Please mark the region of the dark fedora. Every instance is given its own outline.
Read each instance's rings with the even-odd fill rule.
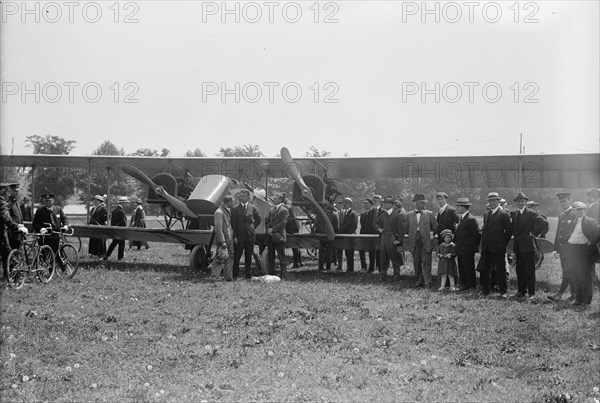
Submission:
[[[513,201],[526,200],[526,201],[530,199],[526,196],[525,196],[523,192],[518,192]]]
[[[426,201],[425,195],[420,193],[416,193],[413,198],[412,202],[421,201]]]
[[[572,193],[568,192],[561,192],[563,193],[559,193],[556,195],[559,201],[562,201],[570,199]]]

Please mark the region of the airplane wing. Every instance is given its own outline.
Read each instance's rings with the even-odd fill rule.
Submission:
[[[294,162],[302,175],[326,175],[330,178],[372,178],[377,177],[410,178],[428,178],[435,181],[456,183],[463,188],[485,187],[490,188],[583,188],[600,187],[600,154],[596,153],[581,154],[515,155],[493,156],[357,158],[294,158]],[[288,177],[289,166],[279,158],[211,158],[195,157],[183,158],[157,157],[37,155],[1,155],[0,169],[30,167],[53,167],[68,170],[83,170],[92,173],[104,173],[108,170],[117,177],[122,174],[121,167],[132,165],[149,176],[164,172],[182,176],[186,172],[195,177],[218,174],[250,183],[262,180],[266,177],[273,178]]]
[[[73,236],[82,237],[84,238],[89,237],[107,239],[115,239],[136,241],[149,242],[155,242],[185,244],[209,244],[213,232],[209,230],[177,230],[155,229],[113,226],[83,225],[70,225],[74,230]]]

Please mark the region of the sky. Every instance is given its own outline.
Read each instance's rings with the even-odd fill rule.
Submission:
[[[77,141],[73,155],[89,155],[106,139],[130,154],[140,148],[169,149],[175,158],[199,147],[207,156],[215,156],[221,148],[257,144],[266,156],[276,156],[283,145],[300,157],[312,146],[336,156],[370,157],[399,156],[509,155],[519,153],[521,133],[525,153],[540,154],[600,152],[600,50],[599,1],[474,2],[350,1],[244,2],[228,1],[36,2],[7,2],[1,2],[0,59],[2,90],[0,108],[1,154],[31,154],[24,139],[32,135],[51,135]]]

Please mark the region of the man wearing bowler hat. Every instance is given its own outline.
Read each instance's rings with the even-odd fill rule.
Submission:
[[[408,249],[411,253],[413,257],[414,268],[417,281],[416,286],[420,286],[431,287],[432,278],[431,271],[431,263],[432,253],[434,246],[433,239],[433,235],[437,230],[437,222],[433,213],[425,208],[426,199],[424,194],[416,193],[412,201],[416,204],[415,209],[409,212],[406,217],[406,223],[408,227]]]
[[[540,235],[548,226],[548,222],[539,214],[532,210],[527,208],[526,204],[529,199],[522,192],[518,192],[514,200],[517,204],[517,210],[512,213],[512,221],[514,241],[513,246],[516,258],[516,271],[517,275],[518,291],[515,295],[516,298],[523,298],[527,292],[530,300],[535,298],[536,277],[535,276],[535,237]]]
[[[491,288],[493,269],[496,270],[495,282],[499,289],[501,298],[507,298],[507,284],[505,260],[506,247],[512,235],[512,228],[510,215],[501,208],[499,204],[500,198],[497,192],[489,192],[487,198],[490,209],[484,214],[481,242],[482,243],[480,263],[480,282],[483,294],[489,294]]]
[[[567,192],[563,192],[556,195],[563,212],[559,215],[557,228],[554,243],[553,257],[556,259],[560,256],[560,261],[562,273],[562,279],[558,294],[548,296],[549,300],[558,301],[562,299],[563,294],[570,285],[571,297],[568,299],[574,299],[575,295],[571,281],[570,265],[568,263],[569,248],[568,247],[568,239],[570,235],[572,224],[576,218],[574,211],[571,206],[571,193]]]
[[[457,213],[459,217],[459,221],[455,233],[455,242],[457,246],[458,260],[458,268],[461,285],[460,289],[464,291],[476,289],[476,276],[474,256],[478,249],[481,237],[477,220],[470,214],[469,209],[472,204],[468,198],[457,198]]]

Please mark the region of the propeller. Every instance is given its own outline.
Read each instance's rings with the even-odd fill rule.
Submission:
[[[335,237],[335,233],[332,225],[326,213],[323,209],[317,202],[314,197],[311,189],[307,186],[302,177],[298,168],[289,151],[285,146],[281,150],[281,156],[287,176],[292,180],[294,180],[301,190],[302,192],[302,196],[309,201],[318,218],[327,237],[331,241],[333,241]]]
[[[173,207],[183,213],[186,217],[197,218],[198,216],[190,210],[184,202],[171,195],[165,190],[163,186],[160,186],[153,182],[148,176],[138,169],[130,165],[125,165],[127,166],[122,167],[122,171],[143,183],[152,188],[156,194],[162,197],[168,201]]]

